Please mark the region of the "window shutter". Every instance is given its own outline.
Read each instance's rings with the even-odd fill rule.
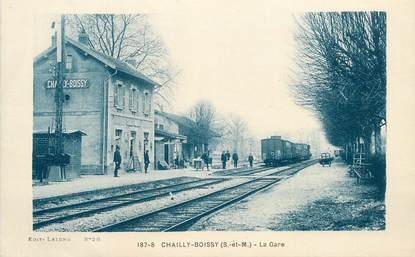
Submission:
[[[150,115],[151,109],[151,96],[152,95],[148,94],[148,106],[147,104],[148,108],[148,112]]]
[[[134,95],[133,97],[134,92],[133,88],[130,88],[129,101],[129,108],[130,110],[134,110],[133,103],[133,99]]]
[[[125,108],[126,104],[126,88],[124,87],[122,87],[122,100],[123,104],[122,102],[122,107]]]
[[[68,70],[72,70],[72,62],[73,60],[72,55],[67,55],[66,58],[66,64],[65,62],[66,66],[67,71]]]
[[[144,96],[146,96],[145,92],[143,92],[142,97],[142,110],[144,114],[145,112],[145,107],[146,97]]]
[[[151,107],[150,104],[150,94],[147,92],[146,91],[145,98],[145,110],[146,114],[149,114],[150,112]]]
[[[118,93],[119,95],[118,89],[119,91],[118,86],[118,84],[116,84],[114,88],[114,106],[117,107],[118,107],[119,104],[118,99]]]
[[[135,109],[137,112],[140,108],[140,98],[139,98],[140,96],[138,90],[136,90],[135,93]]]

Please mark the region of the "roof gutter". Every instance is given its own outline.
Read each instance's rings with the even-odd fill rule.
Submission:
[[[105,174],[105,167],[107,163],[108,140],[108,100],[109,84],[109,80],[113,77],[119,72],[116,68],[114,72],[115,73],[109,74],[107,78],[103,80],[103,96],[102,100],[103,104],[103,108],[102,112],[103,118],[103,122],[101,122],[101,129],[103,136],[103,144],[101,148],[102,150],[101,156],[102,164],[102,174]]]

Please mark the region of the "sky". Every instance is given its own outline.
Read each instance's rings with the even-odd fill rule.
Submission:
[[[309,131],[319,129],[320,125],[313,113],[296,105],[290,91],[290,77],[294,76],[295,43],[293,38],[296,27],[293,13],[264,7],[248,8],[241,5],[230,8],[217,8],[206,3],[203,9],[180,5],[162,11],[149,14],[150,21],[156,32],[160,34],[169,52],[172,63],[181,71],[176,80],[172,110],[177,113],[183,113],[199,100],[206,99],[213,103],[217,111],[222,114],[236,113],[245,120],[251,133],[258,137],[266,137],[281,131]],[[51,31],[50,26],[53,15],[44,15],[34,21],[35,32],[34,53],[36,54],[49,47]]]
[[[205,10],[177,15],[173,13],[151,16],[156,29],[161,33],[173,59],[181,71],[180,75],[177,80],[177,87],[175,107],[178,112],[184,111],[197,101],[203,99],[211,101],[219,113],[234,113],[239,115],[247,122],[250,129],[255,135],[264,136],[279,130],[290,131],[300,128],[311,129],[318,129],[319,125],[312,113],[305,110],[295,104],[290,92],[289,84],[292,73],[295,50],[293,35],[295,28],[294,16],[290,13],[280,12],[264,9],[255,10],[240,8],[232,9],[215,9],[214,13]]]

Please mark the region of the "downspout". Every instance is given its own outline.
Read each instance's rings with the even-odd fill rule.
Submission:
[[[108,110],[109,90],[109,81],[112,77],[116,75],[118,71],[119,70],[115,69],[115,72],[109,75],[103,82],[103,106],[103,119],[104,121],[100,124],[102,124],[103,140],[103,144],[101,156],[102,164],[102,173],[104,176],[105,172],[105,166],[107,162],[108,135],[107,130],[108,132]]]

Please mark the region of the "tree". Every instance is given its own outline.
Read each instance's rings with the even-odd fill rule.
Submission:
[[[299,80],[293,84],[293,91],[296,95],[297,103],[315,111],[319,117],[328,140],[332,144],[354,152],[366,152],[373,163],[372,171],[379,186],[384,189],[386,181],[385,155],[381,152],[375,152],[375,155],[371,155],[372,134],[375,136],[375,149],[379,149],[380,138],[380,127],[386,123],[386,12],[331,12],[329,13],[306,13],[298,24],[299,30],[296,36],[298,47],[297,63],[300,71],[298,75]]]
[[[82,31],[86,32],[89,38],[88,43],[89,47],[99,52],[103,53],[119,60],[127,62],[135,68],[147,76],[158,82],[161,86],[155,88],[155,100],[156,104],[161,105],[164,103],[170,104],[168,99],[163,95],[172,94],[171,90],[174,83],[174,79],[178,73],[170,63],[168,53],[161,38],[153,31],[146,15],[140,14],[84,14],[80,15],[68,15],[67,21],[68,27],[68,36],[76,37]]]
[[[240,116],[233,114],[232,114],[226,119],[225,136],[225,140],[229,142],[232,150],[237,152],[240,154],[245,154],[246,150],[245,147],[245,143],[248,137],[248,129],[246,123]]]
[[[195,122],[195,126],[192,130],[191,135],[191,139],[195,145],[203,145],[206,151],[209,144],[213,142],[214,138],[221,135],[216,131],[219,131],[219,127],[217,114],[215,109],[213,105],[208,101],[202,100],[194,105],[188,112],[188,117]]]
[[[386,14],[382,12],[332,12],[328,13],[306,13],[298,24],[299,30],[296,36],[298,47],[297,63],[300,71],[297,76],[299,80],[293,83],[293,91],[299,104],[317,112],[330,143],[337,146],[344,146],[359,137],[368,138],[373,130],[382,122],[386,120]]]

